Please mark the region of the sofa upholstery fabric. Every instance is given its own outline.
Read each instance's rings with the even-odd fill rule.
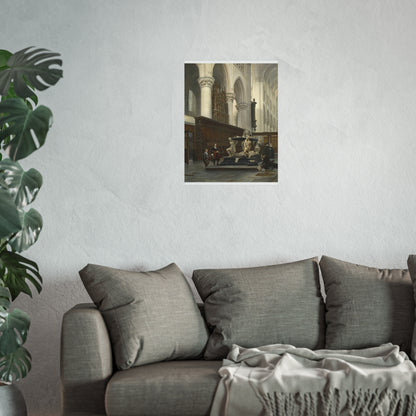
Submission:
[[[390,342],[398,346],[409,355],[411,345],[414,322],[414,302],[412,284],[408,270],[404,269],[381,269],[354,264],[335,259],[327,256],[323,256],[320,265],[326,293],[326,348],[333,349],[346,349],[371,347]]]
[[[413,286],[413,294],[416,305],[416,255],[409,255],[407,263],[408,263],[408,266]],[[415,322],[413,331],[413,335],[410,354],[411,358],[415,361],[416,361],[416,319]],[[416,318],[416,309],[415,307],[414,315]]]
[[[173,361],[156,363],[138,367],[123,371],[116,372],[108,384],[106,394],[106,410],[108,416],[135,416],[139,415],[154,416],[200,416],[209,415],[211,405],[219,379],[218,370],[223,362],[220,361],[186,360],[188,361]]]
[[[317,258],[290,263],[262,267],[231,269],[212,269],[194,270],[193,280],[204,303],[206,321],[213,329],[204,355],[207,360],[225,358],[233,343],[247,348],[276,343],[289,344],[299,347],[306,347],[312,349],[322,348],[324,344],[324,306],[319,287],[319,271]]]
[[[61,336],[61,374],[62,416],[84,415],[93,416],[101,415],[105,416],[104,404],[106,385],[113,373],[113,360],[110,339],[103,317],[94,304],[80,304],[66,312],[63,318]]]
[[[186,279],[180,270],[174,263],[159,270],[150,272],[136,272],[119,270],[102,266],[90,264],[80,271],[81,278],[90,296],[99,309],[103,316],[109,332],[116,364],[119,369],[127,369],[131,367],[165,360],[198,358],[202,354],[208,338],[207,328],[195,301],[191,290]]]

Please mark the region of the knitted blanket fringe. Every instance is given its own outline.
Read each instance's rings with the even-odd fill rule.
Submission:
[[[319,392],[315,393],[296,393],[292,394],[288,393],[259,393],[259,398],[268,416],[338,416],[342,413],[351,416],[416,416],[416,394],[410,395],[405,395],[401,394],[395,390],[365,390],[361,389],[357,390],[340,392],[337,388],[324,393]],[[381,404],[387,400],[389,404],[389,409],[387,413],[383,412]],[[344,408],[340,409],[341,395],[345,395]]]
[[[354,350],[311,350],[284,344],[275,344],[252,348],[245,348],[237,345],[233,346],[219,371],[220,378],[211,408],[210,416],[407,416],[416,416],[416,366],[400,348],[391,344],[384,344],[376,347]]]

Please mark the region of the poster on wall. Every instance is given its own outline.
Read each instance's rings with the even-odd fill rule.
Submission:
[[[247,63],[185,62],[184,67],[184,101],[185,105],[184,120],[184,179],[185,183],[277,183],[278,179],[278,62]]]

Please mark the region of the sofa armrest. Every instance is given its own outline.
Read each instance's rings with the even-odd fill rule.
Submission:
[[[101,314],[93,304],[79,304],[64,314],[62,325],[61,340],[61,384],[62,416],[105,415],[105,391],[107,383],[113,372],[113,361],[111,345],[107,329]]]

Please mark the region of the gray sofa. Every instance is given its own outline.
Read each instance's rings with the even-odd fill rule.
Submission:
[[[208,416],[219,379],[218,371],[232,344],[248,347],[279,343],[315,349],[324,348],[332,349],[363,348],[391,342],[416,359],[416,341],[413,337],[415,318],[414,292],[412,282],[416,282],[416,257],[411,257],[411,277],[408,270],[369,268],[323,256],[319,264],[317,258],[281,265],[241,269],[215,269],[195,270],[193,280],[204,303],[198,309],[184,277],[174,264],[155,272],[128,272],[91,265],[79,273],[95,304],[79,304],[64,314],[62,326],[61,345],[61,392],[63,416]],[[194,338],[199,339],[191,354],[185,348]],[[319,283],[319,265],[322,275],[323,287]]]

